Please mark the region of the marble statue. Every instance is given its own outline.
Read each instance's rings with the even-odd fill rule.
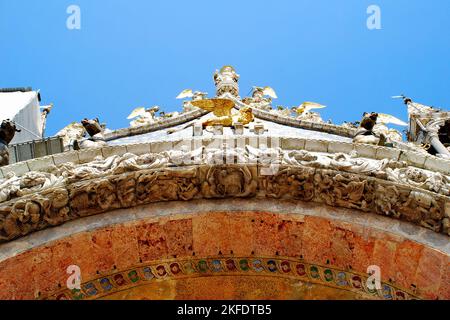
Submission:
[[[206,99],[206,98],[208,94],[207,92],[198,91],[194,91],[191,89],[185,89],[175,98],[178,99],[191,98],[191,101],[190,101],[188,100],[183,101],[183,113],[192,111],[196,109],[191,103],[192,100],[193,101],[199,100]]]
[[[85,128],[84,127],[81,123],[77,122],[73,122],[65,127],[59,131],[56,135],[62,138],[64,148],[67,149],[71,146],[73,146],[74,142],[81,139],[85,136],[86,132]]]
[[[245,104],[251,106],[251,107],[268,111],[272,110],[272,99],[276,99],[277,96],[273,88],[267,86],[263,87],[253,86],[252,91],[252,96],[250,97],[243,98],[242,101]]]
[[[138,127],[156,122],[158,120],[155,114],[160,110],[160,106],[153,106],[152,108],[146,109],[142,107],[137,108],[133,110],[131,114],[126,118],[130,120],[135,119],[130,122],[130,126],[134,128],[134,127]]]
[[[301,120],[314,122],[318,123],[322,123],[324,122],[319,113],[315,112],[311,110],[326,108],[326,106],[313,102],[304,102],[300,105],[292,108],[292,111],[294,111],[296,115],[296,119]]]

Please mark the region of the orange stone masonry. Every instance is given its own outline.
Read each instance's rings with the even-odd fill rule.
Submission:
[[[281,256],[293,258],[310,263],[365,274],[369,265],[380,265],[382,273],[382,281],[396,286],[425,299],[450,299],[449,260],[444,253],[407,239],[365,226],[359,226],[321,217],[249,211],[235,212],[218,212],[195,213],[189,216],[177,215],[149,218],[77,233],[32,249],[0,262],[0,299],[30,299],[43,298],[65,288],[67,277],[66,268],[72,264],[78,265],[82,272],[82,283],[122,270],[126,270],[143,263],[167,259],[218,256],[222,255],[239,256]],[[224,281],[230,277],[218,277],[215,282],[226,290],[219,294],[211,286],[208,292],[201,279],[183,280],[183,290],[175,298],[195,297],[236,299],[244,297],[244,291],[237,282]],[[293,286],[296,282],[288,281],[284,285]],[[247,290],[251,281],[260,281],[256,278],[245,284]],[[186,289],[193,294],[186,296]],[[284,298],[280,291],[278,298]]]

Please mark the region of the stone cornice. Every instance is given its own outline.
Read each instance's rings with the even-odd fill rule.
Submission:
[[[106,141],[109,141],[121,138],[144,134],[164,129],[191,121],[209,113],[210,112],[201,109],[197,109],[192,111],[180,114],[179,116],[161,119],[156,122],[150,124],[137,127],[133,127],[118,129],[104,134],[103,136]]]
[[[17,163],[0,168],[0,180],[11,173],[20,176],[28,172],[37,171],[48,171],[55,167],[64,163],[87,163],[92,161],[99,157],[105,158],[114,155],[122,155],[126,153],[132,153],[138,155],[149,153],[156,153],[173,150],[180,150],[189,143],[207,147],[225,139],[235,145],[244,147],[250,144],[254,141],[258,144],[260,137],[256,136],[236,136],[232,137],[218,136],[212,137],[191,137],[191,141],[182,139],[135,144],[121,145],[117,146],[85,149],[78,151],[71,151]],[[361,157],[372,159],[388,159],[401,161],[405,161],[408,165],[448,175],[450,175],[450,160],[436,157],[427,153],[419,153],[414,151],[363,144],[314,139],[308,139],[284,137],[276,137],[280,142],[279,147],[284,150],[301,150],[333,154],[338,152],[350,154],[353,150]],[[263,138],[270,140],[272,136],[263,136]],[[253,146],[257,148],[258,145]]]
[[[356,132],[356,129],[347,128],[339,125],[327,123],[320,123],[316,122],[297,119],[292,117],[288,117],[277,114],[272,113],[256,108],[252,108],[253,113],[256,117],[261,119],[289,126],[291,127],[304,129],[322,132],[333,134],[345,137],[353,138]],[[237,108],[242,107],[247,105],[238,100],[234,100],[236,103]]]

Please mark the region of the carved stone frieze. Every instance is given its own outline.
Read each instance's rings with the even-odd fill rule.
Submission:
[[[0,181],[0,241],[8,241],[48,227],[58,225],[67,221],[116,209],[163,201],[185,201],[202,198],[263,197],[301,201],[310,201],[385,215],[408,221],[439,232],[450,233],[449,177],[442,174],[408,166],[403,162],[385,159],[379,160],[361,158],[356,154],[328,154],[303,151],[284,151],[278,148],[263,150],[249,148],[230,151],[216,148],[210,152],[202,148],[191,152],[173,151],[155,154],[113,156],[83,164],[66,163],[47,172],[30,172],[19,177],[11,175]]]
[[[311,201],[314,197],[314,179],[315,169],[306,167],[295,168],[290,167],[286,168],[282,168],[275,174],[262,176],[260,179],[260,190],[263,190],[263,195],[270,198],[283,199],[295,199],[305,201]]]
[[[255,166],[250,167],[248,166],[209,166],[201,169],[204,176],[204,180],[202,184],[202,193],[205,198],[210,198],[239,197],[248,197],[256,195],[257,189],[257,175]]]

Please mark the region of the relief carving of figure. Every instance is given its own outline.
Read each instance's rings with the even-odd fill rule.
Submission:
[[[40,221],[41,217],[41,206],[39,202],[28,199],[22,199],[14,203],[9,214],[5,219],[3,224],[3,228],[5,232],[8,236],[8,238],[14,238],[18,236],[25,235],[32,231],[36,229]]]
[[[357,176],[351,175],[335,174],[330,171],[323,171],[323,172],[315,174],[314,179],[317,190],[316,196],[319,200],[324,202],[329,205],[336,205],[344,207],[364,210],[366,211],[371,208],[373,201],[373,192],[372,188],[367,181]]]
[[[137,178],[136,185],[136,196],[138,200],[142,203],[145,203],[147,198],[150,197],[152,185],[157,179],[157,173],[155,172],[149,172],[151,173],[147,173],[139,174]]]
[[[58,177],[52,174],[43,172],[28,172],[23,175],[19,177],[15,176],[14,173],[10,173],[4,180],[0,180],[0,202],[6,201],[16,197],[20,197],[29,194],[39,192],[48,188],[62,186],[64,183],[64,177]]]
[[[115,182],[117,186],[117,197],[122,207],[125,208],[133,206],[136,200],[136,181],[135,177],[123,176],[119,176]]]
[[[216,197],[221,198],[230,196],[239,197],[247,197],[255,194],[257,190],[257,182],[255,178],[257,172],[253,172],[247,167],[217,166],[213,166],[208,169],[202,188],[202,193],[207,198],[212,198]]]
[[[415,187],[424,189],[443,194],[444,195],[450,195],[450,177],[444,175],[438,172],[434,172],[426,170],[413,167],[409,167],[405,168],[396,168],[392,169],[390,168],[386,169],[387,175],[387,179],[389,180],[414,186]]]
[[[378,211],[385,215],[389,216],[393,216],[398,218],[396,207],[400,197],[400,193],[395,186],[389,186],[377,185],[376,190],[377,195],[375,199],[375,204]]]
[[[110,209],[114,207],[118,207],[116,203],[115,203],[117,199],[116,193],[116,189],[115,185],[111,183],[108,179],[102,179],[102,180],[96,183],[95,197],[98,205],[102,210],[106,210]]]
[[[387,159],[377,160],[373,159],[357,158],[355,153],[350,155],[342,153],[330,154],[324,154],[314,153],[304,150],[294,150],[285,152],[283,158],[283,164],[298,165],[327,169],[332,169],[349,172],[350,173],[355,173],[371,175],[381,178],[386,178],[386,170],[389,168],[401,168],[407,166],[406,162],[400,162],[395,160]]]
[[[70,202],[71,215],[75,217],[86,216],[90,215],[95,210],[97,210],[98,203],[96,197],[95,186],[88,182],[84,182],[79,184],[71,186],[69,190]]]
[[[55,174],[59,173],[68,179],[69,182],[73,182],[87,179],[91,179],[110,175],[111,174],[119,174],[127,172],[160,168],[167,166],[168,160],[166,157],[160,154],[146,154],[138,156],[130,153],[126,153],[121,156],[115,155],[104,159],[100,157],[86,164],[78,164],[68,163],[60,165],[54,172]]]
[[[61,189],[57,188],[49,191],[45,193],[48,199],[45,203],[43,220],[47,222],[49,225],[54,226],[59,225],[68,220],[69,220],[69,211],[70,211],[68,206],[69,202],[69,197],[67,189]]]
[[[423,192],[415,191],[408,192],[406,190],[398,206],[398,214],[404,219],[421,225],[434,231],[439,232],[441,228],[441,219],[444,219],[443,213],[439,204],[432,196]]]
[[[137,179],[136,190],[136,197],[141,203],[145,203],[161,201],[184,200],[191,200],[199,191],[199,182],[196,177],[197,173],[196,168],[189,168],[191,169],[173,170],[165,172],[153,172],[141,174]]]
[[[279,199],[282,198],[292,198],[304,201],[309,201],[313,199],[314,195],[314,189],[315,189],[313,181],[314,175],[314,169],[309,168],[295,169],[285,168],[272,175],[265,176],[261,181],[261,188],[265,193],[267,197]]]
[[[296,176],[287,174],[287,171],[280,171],[276,174],[267,176],[261,181],[261,189],[265,190],[266,196],[270,198],[274,198],[279,199],[283,197],[288,197],[292,189],[292,183]]]

